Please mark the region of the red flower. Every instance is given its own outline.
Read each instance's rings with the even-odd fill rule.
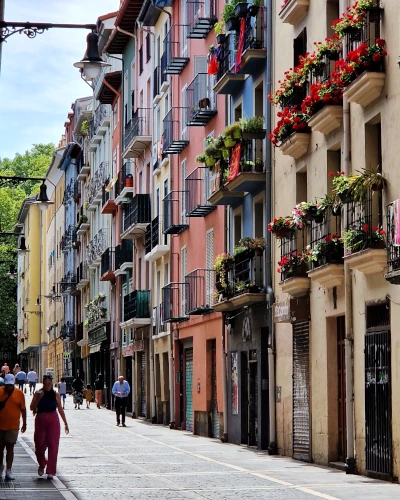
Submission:
[[[339,234],[336,233],[332,235],[332,238],[336,239],[339,238]]]
[[[380,54],[377,53],[373,55],[373,60],[374,62],[378,62],[382,59],[381,58]]]
[[[369,230],[369,226],[368,224],[364,224],[362,230],[363,228],[363,230],[366,234]]]
[[[386,234],[386,231],[382,229],[379,231],[379,234],[383,236],[384,235]]]
[[[329,172],[329,176],[332,177],[335,175],[334,172]]]
[[[331,239],[330,235],[327,235],[325,238],[325,242],[327,242],[331,241]]]
[[[372,229],[373,233],[374,232],[378,231],[378,226],[373,226]]]

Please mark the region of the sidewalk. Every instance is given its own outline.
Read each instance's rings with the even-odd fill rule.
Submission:
[[[16,477],[15,481],[0,480],[0,500],[33,500],[37,499],[44,500],[57,500],[66,498],[63,494],[59,492],[57,485],[59,481],[50,481],[45,478],[39,478],[37,475],[37,464],[32,455],[32,451],[20,438],[14,449],[15,454],[13,467],[13,471]],[[75,498],[70,492],[69,498]]]

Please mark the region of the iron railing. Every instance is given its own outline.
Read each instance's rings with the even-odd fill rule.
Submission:
[[[101,257],[101,276],[103,276],[108,273],[110,272],[114,272],[115,270],[115,252],[113,248],[107,248]]]
[[[118,179],[114,187],[115,197],[119,196],[126,184],[126,180],[128,176],[132,177],[132,166],[131,162],[128,162],[123,165],[121,170],[118,174]]]
[[[83,280],[89,280],[89,276],[87,264],[81,262],[78,267],[77,270],[77,284],[78,284]]]
[[[380,38],[380,11],[378,15],[374,13],[368,12],[365,18],[362,28],[358,30],[353,30],[353,32],[346,34],[346,40],[347,46],[349,51],[356,50],[363,42],[370,46],[374,45],[377,38]]]
[[[216,80],[219,81],[226,73],[230,72],[235,62],[234,57],[235,56],[233,47],[234,41],[234,35],[227,35],[218,50],[218,54],[219,64]]]
[[[217,21],[217,18],[215,10],[215,1],[211,0],[207,1],[189,0],[186,7],[187,20],[189,27],[187,37],[199,39],[205,38]]]
[[[128,263],[133,263],[133,242],[130,240],[123,240],[115,249],[115,270],[120,269],[123,264]]]
[[[78,202],[81,197],[81,182],[77,180],[74,183],[73,193],[74,201],[77,202]]]
[[[162,288],[162,321],[165,323],[169,323],[186,321],[188,318],[186,311],[187,283],[183,282],[172,282]]]
[[[254,250],[247,250],[235,256],[234,261],[232,265],[232,269],[225,270],[224,273],[216,273],[215,278],[215,292],[214,297],[217,302],[220,298],[225,299],[247,293],[258,293],[264,290],[263,265],[263,255],[258,253]]]
[[[90,180],[87,186],[87,195],[86,200],[90,205],[94,200],[94,199],[101,195],[103,185],[109,176],[109,162],[102,162],[99,166],[97,170],[95,171],[94,175]]]
[[[77,280],[77,276],[73,274],[70,271],[65,274],[60,283],[60,288],[61,294],[69,294],[75,290],[76,288]]]
[[[159,305],[153,308],[153,336],[157,336],[163,333],[167,332],[167,323],[163,323],[163,308],[162,304]]]
[[[135,290],[129,294],[124,297],[124,322],[136,318],[150,318],[150,290]]]
[[[187,42],[187,37],[189,29],[189,25],[179,25],[172,25],[165,38],[163,43],[164,47],[164,52],[166,59],[165,73],[170,74],[180,74],[189,61],[189,45]]]
[[[210,269],[197,269],[185,276],[185,282],[188,284],[187,289],[186,314],[189,315],[201,315],[211,313],[213,310],[212,306],[214,302],[215,278],[215,271]]]
[[[125,128],[124,139],[124,145],[125,149],[127,148],[135,137],[147,136],[151,136],[151,121],[150,117],[151,113],[151,108],[137,108],[133,115],[131,120],[128,123]]]
[[[185,129],[186,124],[187,108],[172,107],[170,111],[166,115],[163,121],[163,127],[164,131],[162,136],[163,154],[178,154],[182,152],[185,147],[189,144],[188,130]],[[184,122],[185,126],[181,127]]]
[[[106,229],[100,229],[99,231],[88,245],[86,249],[86,262],[88,266],[92,265],[94,261],[97,261],[101,256],[108,246],[107,231]]]
[[[266,165],[265,156],[265,148],[263,140],[255,139],[243,139],[240,144],[241,149],[240,153],[240,164],[239,171],[237,172],[233,169],[229,171],[228,176],[229,180],[233,180],[233,178],[237,176],[237,173],[251,172],[265,172]]]
[[[74,182],[72,178],[69,183],[66,187],[64,193],[63,200],[63,204],[64,206],[68,204],[74,197]]]
[[[163,213],[164,217],[163,232],[165,234],[179,234],[189,227],[186,217],[186,191],[170,191],[163,200]]]
[[[123,233],[127,230],[132,226],[139,224],[145,224],[151,222],[151,203],[149,194],[136,194],[133,198],[129,204],[125,204],[123,208]]]
[[[205,126],[217,112],[217,101],[211,80],[212,77],[205,73],[198,73],[186,89],[186,124],[190,126]]]
[[[333,214],[332,209],[328,208],[324,211],[323,220],[321,221],[312,220],[308,222],[309,228],[309,245],[311,253],[323,244],[325,250],[317,256],[317,260],[312,260],[312,267],[315,268],[330,263],[338,264],[343,262],[343,258],[344,254],[343,245],[336,245],[331,240],[340,238],[341,232],[341,212],[340,208],[337,209],[337,213]]]
[[[191,217],[205,217],[217,207],[211,205],[208,200],[212,194],[210,178],[210,171],[208,168],[198,167],[185,178],[186,198],[186,216]]]
[[[152,220],[151,224],[148,225],[146,229],[146,235],[145,240],[146,254],[152,251],[156,246],[161,245],[167,245],[167,236],[163,234],[161,225],[161,221],[159,219],[159,215]]]
[[[95,111],[94,116],[94,121],[93,125],[94,129],[94,133],[96,134],[99,127],[101,126],[105,119],[110,117],[110,112],[111,106],[107,104],[100,104]]]
[[[76,325],[69,322],[67,322],[67,324],[62,325],[60,329],[60,337],[61,339],[65,339],[76,340],[75,338],[76,332]]]

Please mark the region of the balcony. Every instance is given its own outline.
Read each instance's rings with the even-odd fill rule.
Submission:
[[[122,168],[122,169],[118,174],[118,178],[114,188],[115,197],[115,201],[116,205],[130,202],[132,198],[134,190],[133,185],[133,176],[131,172],[131,163],[125,163]]]
[[[310,0],[289,0],[284,7],[279,13],[279,17],[283,23],[287,23],[296,26],[304,18],[308,11],[309,5]]]
[[[159,305],[153,308],[153,338],[162,336],[168,333],[168,328],[167,323],[164,323],[162,313],[163,309],[162,308],[162,304]]]
[[[234,207],[240,203],[245,193],[238,191],[228,190],[225,186],[227,179],[229,170],[223,162],[220,162],[219,166],[214,166],[210,172],[210,194],[208,201],[212,207],[220,205],[225,206],[229,205]]]
[[[79,212],[77,215],[77,222],[75,227],[76,231],[77,236],[83,236],[90,228],[90,224],[89,219],[85,212],[83,207],[81,207]]]
[[[87,265],[82,262],[81,262],[78,268],[77,269],[77,286],[76,284],[77,289],[81,290],[85,288],[89,283],[90,282],[89,277],[88,269]]]
[[[256,16],[251,18],[249,15],[246,19],[246,27],[244,37],[244,42],[242,55],[238,71],[239,74],[249,74],[256,75],[265,67],[267,54],[265,39],[266,28],[266,10],[264,7],[260,7]]]
[[[152,321],[150,309],[150,290],[135,290],[124,297],[124,321],[119,325],[123,328],[135,328],[150,325]]]
[[[398,225],[396,221],[396,214],[399,213],[399,207],[397,202],[393,202],[388,204],[386,213],[387,223],[387,273],[384,278],[392,284],[399,285],[400,283],[400,235]]]
[[[151,117],[151,108],[137,108],[131,119],[125,127],[124,138],[124,151],[123,158],[141,158],[145,149],[150,147],[152,142]]]
[[[187,287],[187,283],[173,282],[162,288],[162,319],[163,323],[179,323],[188,320],[188,317],[186,313]]]
[[[108,321],[107,316],[108,316],[108,312],[107,297],[104,296],[104,294],[99,294],[91,301],[85,305],[85,309],[87,314],[87,318],[84,323],[84,327],[85,326],[89,332],[94,330],[103,325]]]
[[[217,104],[216,95],[212,89],[211,82],[212,77],[205,73],[198,73],[186,89],[186,101],[187,109],[186,124],[189,126],[204,126],[217,114]]]
[[[73,197],[75,202],[78,203],[81,197],[81,184],[77,179],[74,184],[73,191]]]
[[[163,131],[162,140],[163,154],[180,154],[189,143],[187,130],[181,124],[186,122],[187,108],[173,107],[166,115],[163,121],[164,133]]]
[[[250,306],[257,303],[264,303],[266,300],[266,295],[264,290],[263,271],[263,255],[257,255],[254,250],[247,250],[235,256],[232,270],[225,272],[224,277],[216,272],[215,293],[216,299],[213,306],[214,311],[221,312],[226,311],[230,311]]]
[[[202,2],[189,0],[186,7],[187,17],[189,24],[187,37],[194,39],[205,39],[217,21],[218,21],[215,11],[215,1],[211,0],[206,2]]]
[[[109,162],[102,162],[87,185],[87,196],[86,200],[88,204],[88,210],[93,211],[97,210],[97,206],[102,202],[102,188],[109,176]]]
[[[189,46],[187,43],[189,25],[172,25],[165,38],[163,43],[164,47],[165,66],[164,71],[165,74],[177,75],[181,73],[189,61]]]
[[[90,166],[86,163],[88,162],[84,162],[81,167],[77,176],[77,180],[81,182],[86,180],[87,175],[90,173]]]
[[[115,249],[115,277],[119,276],[123,274],[127,274],[128,270],[133,268],[133,242],[130,240],[123,240]]]
[[[100,104],[95,111],[94,115],[93,128],[94,133],[92,137],[92,142],[96,143],[100,142],[102,138],[105,134],[110,124],[111,119],[111,115],[110,111],[111,109],[110,105],[104,104]]]
[[[167,254],[170,250],[170,246],[167,241],[167,236],[162,233],[161,228],[161,223],[159,220],[159,215],[146,227],[146,237],[145,241],[146,251],[145,261],[155,261]]]
[[[235,61],[235,54],[233,49],[234,37],[233,35],[227,35],[221,47],[221,53],[220,62],[216,79],[217,83],[214,87],[214,92],[218,94],[229,95],[238,93],[243,87],[245,78],[246,78],[245,74],[240,73],[236,74],[232,71]]]
[[[111,282],[115,281],[115,251],[111,248],[107,248],[101,257],[100,276],[100,281],[111,281]]]
[[[74,197],[74,182],[72,178],[69,183],[66,187],[64,191],[63,200],[63,202],[62,202],[64,206],[69,205],[69,204],[72,200]]]
[[[101,213],[106,214],[115,215],[118,209],[118,205],[115,202],[115,184],[113,180],[107,179],[102,188],[102,206]]]
[[[185,276],[185,281],[187,285],[186,315],[204,315],[213,312],[215,277],[215,271],[208,269],[197,269]]]
[[[70,225],[66,230],[60,241],[60,248],[63,253],[66,253],[73,248],[73,239],[74,227]]]
[[[136,194],[129,204],[125,204],[123,208],[123,227],[121,237],[121,239],[135,239],[139,235],[144,235],[147,226],[151,221],[151,209],[150,194]]]
[[[98,268],[101,264],[101,257],[102,255],[108,247],[108,242],[107,233],[106,229],[100,229],[93,239],[88,245],[86,249],[86,263],[89,268]]]
[[[72,274],[71,272],[68,272],[62,279],[60,283],[60,291],[62,296],[66,296],[71,295],[76,291],[77,280],[77,276]]]
[[[62,325],[60,329],[60,339],[73,341],[75,340],[76,332],[76,325],[69,322],[67,322],[67,324]]]
[[[186,209],[185,205],[186,197],[186,192],[182,191],[171,191],[163,200],[163,213],[164,217],[163,232],[165,234],[179,234],[188,228],[189,226],[186,219]]]
[[[208,200],[211,195],[211,188],[210,171],[208,168],[198,167],[192,173],[187,176],[185,181],[186,193],[186,217],[205,217],[217,207],[210,204]]]

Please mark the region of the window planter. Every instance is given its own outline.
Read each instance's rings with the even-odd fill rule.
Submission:
[[[235,7],[235,16],[239,18],[242,18],[247,16],[248,9],[248,5],[247,2],[239,2]]]
[[[325,136],[329,134],[334,130],[340,127],[343,119],[343,107],[338,105],[330,105],[324,107],[312,117],[309,121],[309,126],[313,132],[318,131],[325,135]]]
[[[257,5],[250,5],[248,8],[249,15],[252,17],[256,17],[259,11],[259,6]]]
[[[337,264],[329,263],[318,267],[308,272],[308,276],[314,281],[322,286],[326,288],[332,288],[337,286],[341,286],[344,280],[344,264]]]
[[[234,147],[236,145],[236,141],[232,138],[228,136],[228,137],[225,138],[224,143],[225,147],[230,148]]]
[[[306,133],[295,132],[288,137],[281,145],[280,148],[283,155],[287,155],[297,159],[304,155],[308,150],[310,139],[310,134]]]
[[[353,196],[350,189],[347,189],[340,193],[338,193],[338,194],[339,199],[341,200],[343,204],[348,204],[353,202],[354,200]]]
[[[248,139],[261,140],[265,139],[266,135],[266,130],[264,129],[258,132],[248,132],[244,131],[243,134],[243,139]]]
[[[383,248],[383,249],[371,248],[364,250],[344,257],[345,262],[348,263],[350,269],[358,270],[360,272],[366,275],[378,274],[382,272],[386,269],[387,265],[387,250]]]
[[[283,228],[281,229],[276,231],[271,234],[273,234],[279,239],[289,237],[290,234],[294,232],[292,229]]]
[[[238,18],[236,17],[232,17],[228,19],[226,23],[226,30],[229,32],[234,31],[238,31],[240,27],[240,23]]]
[[[223,44],[225,42],[226,36],[225,34],[221,34],[217,35],[216,39],[218,44]]]
[[[288,2],[279,14],[279,17],[283,23],[287,23],[296,26],[304,18],[307,13],[309,6],[309,0],[289,0]]]
[[[345,89],[344,94],[347,98],[349,102],[357,103],[365,107],[374,101],[381,95],[385,81],[385,73],[381,72],[375,72],[367,71],[363,73]]]

